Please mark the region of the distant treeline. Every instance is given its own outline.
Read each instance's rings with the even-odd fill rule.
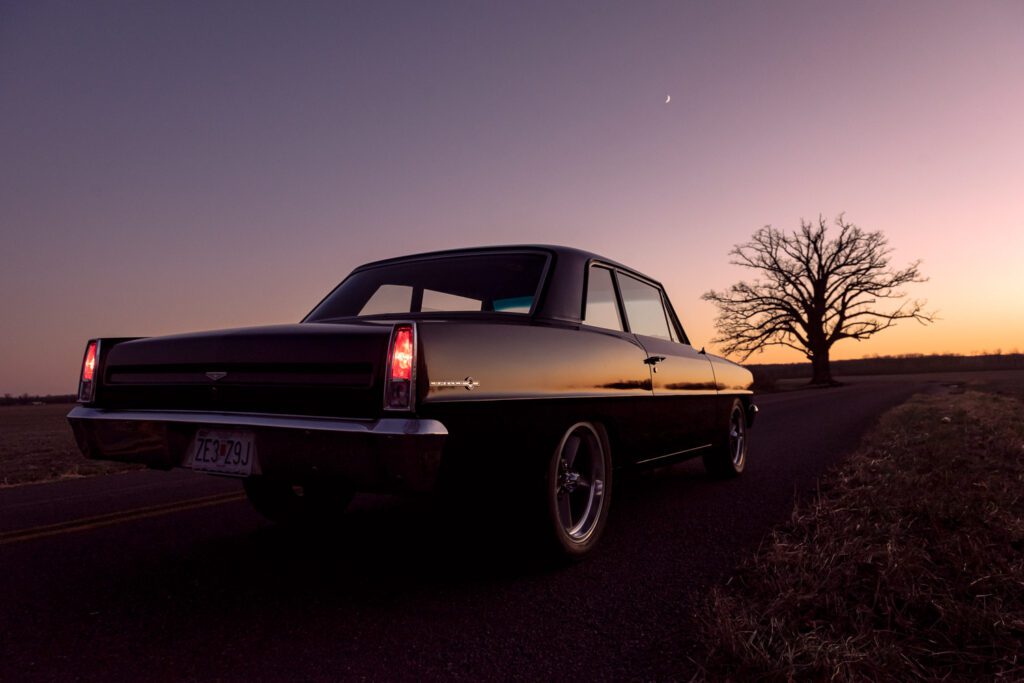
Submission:
[[[17,396],[7,393],[0,397],[0,406],[22,405],[71,403],[75,401],[77,397],[73,394],[61,395],[47,395],[43,396],[37,395],[22,394]]]
[[[1019,369],[1024,370],[1024,353],[992,354],[967,356],[952,354],[912,354],[893,356],[876,356],[853,360],[832,361],[832,372],[835,377],[867,375],[902,374],[966,371],[1007,370]],[[811,363],[746,365],[755,374],[755,383],[763,385],[770,385],[781,379],[810,379],[812,375]]]

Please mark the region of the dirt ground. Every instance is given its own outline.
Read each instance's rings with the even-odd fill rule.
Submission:
[[[65,417],[74,404],[46,404],[38,405],[0,407],[0,487],[117,472],[137,468],[135,466],[88,460],[78,450],[70,427]]]

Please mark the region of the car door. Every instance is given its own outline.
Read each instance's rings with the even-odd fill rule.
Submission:
[[[636,337],[628,331],[621,308],[612,267],[601,264],[590,264],[587,269],[585,284],[583,314],[581,318],[583,330],[615,341],[619,346],[616,355],[602,358],[603,366],[588,369],[588,375],[599,378],[599,389],[605,398],[603,412],[614,411],[614,426],[618,442],[623,450],[615,456],[634,461],[658,455],[658,446],[651,431],[651,423],[647,415],[653,400],[650,379],[650,368],[645,364],[646,350]]]
[[[712,366],[707,356],[690,346],[672,314],[667,298],[660,286],[620,270],[616,276],[628,328],[644,348],[650,369],[653,393],[653,407],[647,414],[655,452],[647,457],[652,461],[695,454],[710,445],[717,394]]]

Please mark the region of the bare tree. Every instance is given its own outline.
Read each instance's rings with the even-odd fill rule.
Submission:
[[[900,286],[927,281],[919,272],[919,260],[898,271],[889,268],[890,249],[882,232],[866,232],[845,220],[842,214],[834,221],[840,233],[833,239],[828,239],[826,221],[820,216],[816,224],[802,220],[800,230],[787,234],[768,225],[756,232],[749,243],[734,246],[732,263],[756,271],[758,278],[752,282],[742,281],[722,292],[708,291],[702,298],[718,306],[716,342],[725,354],[737,354],[744,360],[770,346],[785,346],[802,352],[812,362],[814,384],[832,383],[829,358],[831,346],[843,339],[863,340],[907,318],[924,324],[934,321],[934,314],[924,312],[925,300],[894,302],[905,298]],[[883,309],[885,300],[894,300],[888,311]]]

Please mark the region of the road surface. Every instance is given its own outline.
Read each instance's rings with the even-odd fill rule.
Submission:
[[[54,680],[507,679],[684,679],[692,669],[692,612],[701,595],[755,549],[770,527],[788,519],[795,497],[807,495],[824,469],[855,448],[862,433],[887,409],[928,385],[905,377],[760,397],[747,472],[735,481],[708,480],[697,461],[619,481],[606,534],[597,555],[562,570],[480,553],[478,544],[443,527],[429,500],[360,496],[335,535],[303,536],[265,522],[247,506],[237,482],[182,472],[140,472],[0,490],[0,681]]]

